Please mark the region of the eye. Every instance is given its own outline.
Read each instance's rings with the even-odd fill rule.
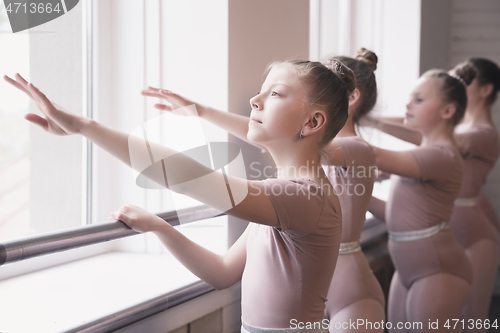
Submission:
[[[421,98],[417,98],[416,97],[415,102],[418,103],[422,102],[422,99]]]
[[[276,91],[272,91],[271,94],[271,96],[279,96],[279,95]]]

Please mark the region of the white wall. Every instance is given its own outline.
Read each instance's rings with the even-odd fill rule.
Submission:
[[[230,112],[248,116],[251,110],[249,101],[259,90],[265,78],[264,72],[268,64],[274,61],[293,59],[309,59],[309,0],[303,0],[229,0],[228,33],[229,54],[228,63],[228,107]],[[262,168],[268,165],[275,165],[268,154],[262,154],[259,150],[236,138],[230,136],[230,142],[234,142],[240,145],[247,167],[250,162],[260,162]],[[229,244],[234,243],[248,223],[229,217]],[[247,169],[248,176],[252,177],[251,170]],[[235,170],[229,170],[234,174]]]

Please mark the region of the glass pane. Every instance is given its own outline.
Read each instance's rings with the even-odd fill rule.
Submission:
[[[22,237],[31,234],[29,200],[30,190],[29,123],[22,117],[28,112],[29,102],[25,95],[13,88],[2,79],[0,85],[0,240]],[[29,34],[25,33],[12,34],[3,3],[0,7],[0,55],[0,72],[2,76],[6,74],[11,76],[17,71],[29,76]]]
[[[43,116],[26,95],[0,79],[0,242],[14,238],[19,238],[38,233],[50,232],[82,225],[82,178],[83,173],[82,138],[77,136],[63,137],[49,134],[39,127],[29,122],[23,118],[29,112]],[[66,14],[56,19],[25,31],[12,33],[3,2],[0,2],[0,74],[13,77],[17,71],[38,87],[52,100],[75,113],[82,113],[82,4],[78,5]]]

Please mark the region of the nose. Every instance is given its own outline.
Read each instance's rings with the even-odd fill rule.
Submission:
[[[406,109],[409,110],[410,109],[411,101],[409,101],[406,105]]]
[[[252,109],[260,110],[262,109],[261,104],[258,98],[259,94],[250,99],[250,102]]]

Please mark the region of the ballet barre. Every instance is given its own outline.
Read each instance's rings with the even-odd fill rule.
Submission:
[[[48,233],[11,241],[0,243],[0,266],[14,262],[54,253],[122,238],[139,234],[120,221],[116,221],[92,225],[77,227],[66,230]],[[170,211],[156,214],[161,218],[173,226],[180,225],[180,220],[184,224],[224,215],[226,214],[208,206],[198,206],[177,211]]]

